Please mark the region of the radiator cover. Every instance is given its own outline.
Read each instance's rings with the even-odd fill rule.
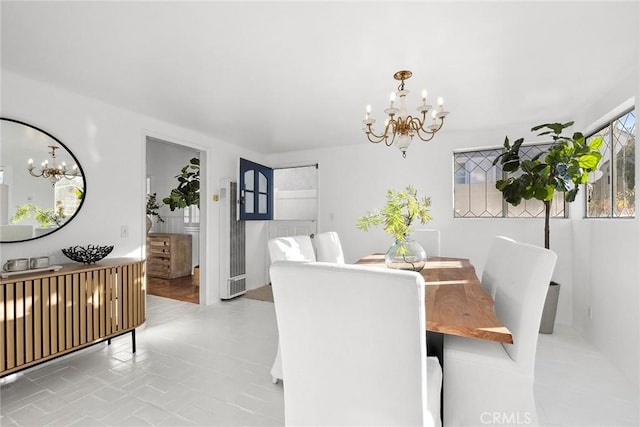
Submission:
[[[237,182],[229,180],[224,180],[221,184],[221,192],[220,196],[221,206],[221,227],[220,240],[221,274],[220,281],[221,285],[220,294],[220,299],[230,299],[246,293],[246,259],[245,242],[246,238],[245,225],[244,221],[237,220],[237,212],[238,208],[237,197]]]

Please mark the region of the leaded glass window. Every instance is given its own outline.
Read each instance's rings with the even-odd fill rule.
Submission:
[[[599,130],[588,136],[588,142],[599,135],[604,139],[600,150],[602,157],[598,170],[590,174],[587,186],[586,217],[597,218],[601,217],[610,218],[635,217],[635,148],[636,120],[635,109],[626,112],[612,120]]]

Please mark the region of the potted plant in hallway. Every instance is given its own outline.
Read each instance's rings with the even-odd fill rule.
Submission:
[[[183,224],[184,233],[192,235],[192,249],[193,259],[199,260],[199,244],[200,222],[199,218],[200,174],[200,159],[194,156],[181,170],[179,174],[174,177],[179,181],[177,187],[171,190],[170,194],[163,199],[163,203],[167,204],[172,212],[178,208],[185,209],[185,216],[189,220]],[[192,273],[199,286],[199,263],[193,269]]]
[[[394,237],[394,242],[385,255],[385,264],[390,268],[420,271],[424,267],[426,260],[426,254],[423,248],[409,236],[413,230],[411,225],[414,220],[418,220],[423,224],[432,220],[429,210],[431,201],[429,197],[418,198],[417,190],[409,184],[403,191],[388,190],[386,194],[387,202],[383,208],[375,210],[359,218],[357,222],[357,228],[367,232],[373,226],[384,224],[384,232]]]
[[[164,220],[161,216],[158,211],[160,207],[157,201],[157,193],[151,193],[147,195],[146,210],[147,217],[146,218],[146,225],[147,233],[150,231],[153,225],[151,216],[155,216],[158,222],[164,222]]]
[[[170,194],[163,199],[163,203],[167,204],[172,212],[177,208],[186,208],[191,206],[195,206],[199,207],[200,175],[200,163],[199,159],[194,157],[190,160],[188,164],[182,168],[180,173],[174,177],[178,180],[178,186],[171,190]]]
[[[556,192],[564,193],[564,200],[569,203],[574,201],[581,185],[586,183],[590,172],[596,171],[601,159],[600,147],[603,139],[599,136],[588,142],[582,133],[576,131],[571,137],[562,135],[563,131],[575,123],[571,121],[566,123],[549,123],[536,126],[531,129],[532,132],[541,131],[538,136],[550,135],[553,140],[548,150],[542,152],[530,159],[521,159],[520,149],[524,141],[522,137],[511,144],[506,136],[504,143],[504,152],[493,161],[494,166],[499,162],[507,178],[496,181],[496,188],[501,191],[504,200],[515,206],[519,205],[523,199],[527,200],[534,199],[541,201],[545,209],[544,234],[544,247],[550,249],[550,228],[549,223],[552,200]],[[559,283],[551,282],[545,303],[540,329],[541,333],[552,333],[555,319],[560,288]]]

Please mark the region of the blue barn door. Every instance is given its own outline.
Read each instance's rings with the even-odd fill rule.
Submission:
[[[240,220],[273,220],[273,170],[266,166],[241,158],[240,157],[239,178],[239,204],[240,202],[239,217]]]

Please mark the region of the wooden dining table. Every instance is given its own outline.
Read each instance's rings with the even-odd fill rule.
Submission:
[[[467,337],[506,343],[513,343],[512,333],[503,325],[494,312],[494,303],[492,298],[483,288],[476,274],[475,269],[468,259],[445,257],[428,257],[425,266],[420,272],[425,281],[425,299],[426,321],[425,327],[428,332]],[[385,267],[384,254],[373,254],[360,259],[356,263],[362,265]]]

